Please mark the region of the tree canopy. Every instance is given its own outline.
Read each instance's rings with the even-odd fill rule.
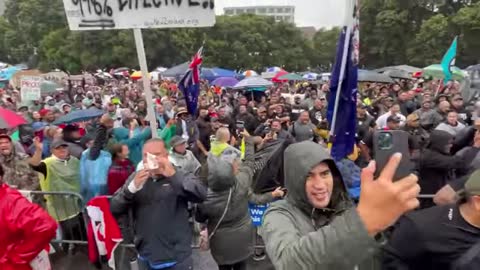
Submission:
[[[237,69],[253,69],[260,70],[268,66],[280,66],[293,71],[303,71],[309,69],[329,71],[334,59],[340,28],[319,29],[311,40],[305,38],[301,30],[292,24],[281,22],[275,22],[273,18],[245,14],[237,16],[218,16],[216,26],[209,28],[175,29],[144,29],[144,40],[149,69],[159,66],[170,66],[187,61],[204,42],[205,65]],[[374,68],[391,65],[409,64],[421,67],[439,62],[455,36],[459,37],[457,65],[463,67],[480,62],[480,0],[361,0],[360,38],[361,65],[366,68]],[[138,66],[132,30],[92,31],[69,31],[61,0],[8,0],[4,14],[0,18],[0,61],[12,63],[27,63],[45,70],[57,68],[74,73],[84,70],[125,66],[134,68]]]

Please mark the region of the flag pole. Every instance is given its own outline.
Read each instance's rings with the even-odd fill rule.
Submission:
[[[141,69],[143,86],[144,91],[146,100],[147,110],[147,120],[149,121],[152,132],[152,138],[158,138],[157,126],[158,127],[153,106],[154,106],[153,101],[153,96],[151,90],[151,86],[146,59],[146,55],[144,45],[142,32],[140,28],[133,29],[138,58],[139,64]]]
[[[342,58],[341,65],[339,82],[337,88],[334,108],[330,130],[330,141],[333,139],[335,127],[336,127],[338,108],[340,96],[346,69],[347,59],[348,56],[351,37],[351,33],[353,25],[352,16],[355,7],[354,2],[357,0],[348,0],[344,20],[345,20],[344,25],[346,26],[346,30],[345,39]]]

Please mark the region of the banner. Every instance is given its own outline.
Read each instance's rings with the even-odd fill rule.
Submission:
[[[21,78],[21,98],[23,103],[23,101],[32,100],[40,100],[41,98],[41,84],[43,80],[41,77],[37,76],[26,76]]]
[[[214,0],[63,0],[64,5],[70,29],[73,30],[95,30],[118,29],[151,28],[199,27],[204,27],[213,26],[215,22],[215,11]]]

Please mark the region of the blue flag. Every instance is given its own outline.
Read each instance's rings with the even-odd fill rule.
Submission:
[[[353,31],[347,31],[347,25],[342,30],[338,44],[335,64],[332,71],[332,77],[330,87],[330,94],[327,115],[331,130],[330,131],[331,136],[330,141],[332,142],[331,155],[337,161],[345,158],[353,152],[354,147],[356,140],[356,110],[357,94],[358,72],[358,58],[359,38],[358,27],[358,11],[356,8],[353,16],[357,16],[354,20]],[[337,102],[337,88],[341,82],[340,94],[338,96],[339,100]],[[344,51],[345,42],[349,41],[348,51]],[[345,52],[347,54],[345,59],[344,57]],[[337,109],[334,108],[337,103]],[[346,61],[342,63],[344,58]],[[336,118],[334,116],[336,110]],[[340,77],[343,73],[343,78]]]
[[[195,116],[197,110],[198,98],[200,90],[200,68],[202,61],[202,55],[203,47],[201,47],[198,52],[194,56],[190,64],[187,72],[184,76],[180,81],[178,87],[182,91],[186,101],[187,105],[187,110],[191,115]]]
[[[444,81],[444,83],[446,83],[452,79],[452,69],[455,65],[456,54],[457,48],[457,41],[458,37],[455,37],[450,47],[444,56],[441,63],[442,68],[445,76]]]

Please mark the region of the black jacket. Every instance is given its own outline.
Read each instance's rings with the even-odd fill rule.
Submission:
[[[129,210],[133,210],[134,228],[134,244],[139,254],[153,264],[160,264],[174,261],[181,262],[191,255],[192,232],[189,222],[188,202],[199,203],[206,199],[207,188],[193,175],[177,168],[176,174],[170,178],[149,179],[140,191],[134,194],[128,190],[128,186],[134,177],[135,172],[123,187],[117,191],[111,201],[111,212],[117,219],[127,214]]]
[[[480,241],[480,230],[466,222],[460,214],[458,205],[447,205],[443,206],[438,206],[410,213],[399,220],[387,245],[384,249],[384,261],[382,269],[389,270],[419,270],[434,269],[445,270],[456,269],[451,267],[471,246]],[[478,260],[474,260],[469,267],[460,269],[480,269],[480,264],[478,264]]]
[[[447,132],[439,130],[434,130],[430,136],[430,143],[425,151],[421,154],[419,162],[419,183],[421,187],[421,194],[434,194],[449,181],[453,179],[455,169],[462,169],[466,166],[464,160],[457,156],[452,156],[446,146],[453,141],[453,136]]]

